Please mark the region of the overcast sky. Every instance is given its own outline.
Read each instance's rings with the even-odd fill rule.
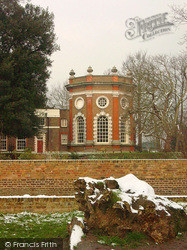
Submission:
[[[165,34],[160,36],[155,36],[155,38],[144,42],[140,37],[129,41],[125,36],[126,27],[125,23],[126,19],[138,17],[142,19],[158,14],[166,12],[171,13],[169,5],[174,4],[184,6],[185,0],[96,0],[31,0],[31,3],[45,8],[48,7],[50,12],[54,12],[55,32],[58,38],[57,42],[60,46],[61,50],[54,53],[52,57],[53,63],[51,70],[51,77],[48,81],[48,87],[51,88],[55,85],[61,83],[61,84],[68,79],[70,70],[74,69],[76,76],[85,75],[89,64],[93,69],[93,74],[103,74],[104,71],[115,66],[120,70],[125,59],[130,53],[134,53],[140,50],[147,51],[148,54],[166,53],[172,55],[178,54],[183,49],[179,43],[180,39],[184,33],[186,27],[182,26],[172,28],[172,33]]]

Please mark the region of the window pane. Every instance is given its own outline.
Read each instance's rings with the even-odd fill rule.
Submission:
[[[67,120],[65,119],[61,119],[61,127],[67,127]]]
[[[97,142],[108,142],[108,119],[104,116],[102,116],[98,118],[97,123]]]
[[[17,139],[17,150],[24,150],[26,146],[26,139]]]
[[[77,118],[77,142],[79,143],[83,143],[84,141],[84,121],[83,116],[82,118],[81,116]]]
[[[65,134],[61,134],[61,143],[62,145],[67,144],[67,135]]]
[[[0,135],[0,150],[7,150],[7,137],[2,135],[1,137]]]
[[[126,142],[126,129],[125,125],[126,121],[125,117],[122,117],[121,120],[121,142],[124,143]]]
[[[106,106],[107,102],[106,98],[102,97],[98,100],[98,102],[99,106],[104,107]]]

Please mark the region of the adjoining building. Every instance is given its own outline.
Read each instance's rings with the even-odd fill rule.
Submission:
[[[0,136],[0,151],[3,152],[13,151],[22,152],[27,148],[30,148],[33,153],[59,152],[67,151],[68,135],[68,120],[69,112],[68,110],[52,109],[36,109],[36,113],[40,118],[40,129],[38,135],[31,138],[15,138],[13,137],[9,138],[6,136]]]
[[[69,110],[51,109],[39,109],[35,111],[41,120],[41,128],[38,135],[31,138],[8,138],[1,135],[0,151],[23,151],[26,147],[31,148],[32,152],[38,153],[53,152],[75,151],[79,152],[88,151],[134,151],[133,120],[133,96],[134,86],[131,73],[129,73],[125,76],[121,76],[117,74],[117,70],[114,66],[110,75],[92,75],[93,69],[89,67],[85,76],[75,77],[75,73],[72,69],[70,73],[69,84],[65,86],[69,92]]]

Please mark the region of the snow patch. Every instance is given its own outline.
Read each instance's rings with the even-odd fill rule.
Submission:
[[[146,196],[149,198],[153,198],[155,195],[154,189],[147,183],[144,181],[140,180],[135,176],[133,174],[129,174],[125,176],[115,180],[119,183],[119,185],[121,190],[126,193],[133,194],[137,195],[135,196],[141,195]]]
[[[139,208],[139,210],[144,210],[144,207],[140,205]]]
[[[71,250],[75,249],[73,248],[76,247],[79,242],[81,242],[81,239],[84,234],[81,227],[77,225],[73,225],[75,226],[73,227],[70,239],[70,250]]]
[[[81,222],[83,225],[84,223],[84,219],[85,218],[76,216],[77,220]]]
[[[153,202],[155,205],[155,209],[159,211],[159,210],[163,210],[166,214],[168,216],[170,216],[169,212],[167,211],[166,207],[171,207],[177,209],[183,209],[183,207],[176,203],[165,198],[161,196],[156,196],[154,190],[149,184],[144,181],[140,180],[135,176],[133,174],[129,174],[125,176],[117,179],[116,179],[112,177],[100,180],[93,179],[88,177],[78,178],[80,179],[84,179],[86,183],[86,189],[90,189],[89,183],[93,184],[96,183],[101,182],[105,184],[106,179],[107,180],[114,180],[118,181],[119,189],[113,189],[112,191],[116,193],[121,200],[121,201],[116,202],[119,203],[123,208],[123,202],[127,202],[130,206],[131,212],[134,213],[138,213],[138,210],[134,209],[132,205],[133,200],[137,200],[140,195],[144,197],[148,200]],[[95,188],[94,190],[94,194],[89,196],[90,199],[92,204],[93,204],[103,196],[101,195],[98,196],[98,192],[99,190]],[[139,206],[139,210],[144,210],[143,206]]]

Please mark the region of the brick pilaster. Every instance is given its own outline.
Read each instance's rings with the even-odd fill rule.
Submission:
[[[118,94],[113,94],[113,144],[119,144],[119,103]],[[113,91],[117,90],[120,88],[117,86],[113,86]]]
[[[71,143],[73,140],[73,118],[72,105],[73,107],[72,103],[72,99],[70,97],[69,102],[69,142]]]
[[[92,96],[91,94],[87,94],[87,121],[86,119],[87,123],[86,125],[87,127],[87,144],[92,144],[93,140],[93,119],[92,104],[93,106],[92,101]],[[85,88],[89,91],[93,90],[92,89],[92,86],[88,86]]]

